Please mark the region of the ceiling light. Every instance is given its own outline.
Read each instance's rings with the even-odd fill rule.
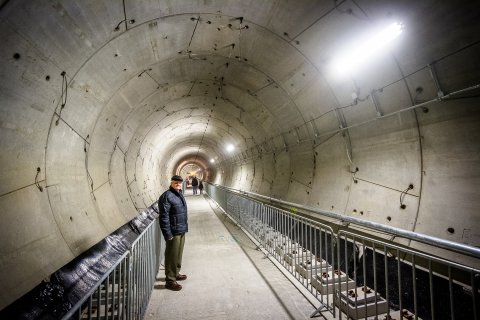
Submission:
[[[228,144],[226,147],[226,149],[228,152],[232,152],[234,150],[234,146],[232,144]]]
[[[378,54],[386,50],[391,42],[403,32],[403,25],[399,23],[394,23],[379,31],[370,33],[344,49],[343,53],[340,54],[332,61],[331,68],[335,74],[340,76],[355,72],[357,70]]]
[[[211,164],[212,163],[215,163],[215,159],[211,158],[213,159],[210,159]]]

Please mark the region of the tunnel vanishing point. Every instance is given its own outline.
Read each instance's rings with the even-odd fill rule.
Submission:
[[[187,169],[198,170],[209,183],[255,193],[476,247],[480,245],[480,2],[472,1],[268,0],[194,0],[4,1],[0,1],[1,70],[0,75],[0,220],[0,310],[39,284],[42,280],[122,226],[157,200],[172,174],[187,174]],[[477,268],[480,260],[429,248],[430,253]],[[383,39],[375,32],[393,24],[399,28],[395,38],[376,48]],[[409,241],[389,239],[408,246]],[[422,245],[411,244],[421,251]]]

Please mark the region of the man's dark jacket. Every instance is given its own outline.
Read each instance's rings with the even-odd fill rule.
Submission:
[[[182,234],[188,231],[188,222],[186,201],[181,193],[177,192],[174,188],[171,187],[161,195],[158,202],[159,214],[160,214],[159,219],[160,227],[165,240],[172,238],[172,236]]]

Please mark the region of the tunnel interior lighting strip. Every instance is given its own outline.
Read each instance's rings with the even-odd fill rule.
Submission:
[[[343,76],[354,72],[386,50],[395,38],[397,38],[402,32],[404,28],[401,23],[394,23],[379,31],[373,32],[361,37],[356,41],[350,45],[344,48],[342,52],[333,59],[331,66],[332,72],[338,76]]]

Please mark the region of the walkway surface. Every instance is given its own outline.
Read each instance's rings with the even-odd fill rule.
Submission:
[[[204,197],[188,195],[187,200],[189,216],[189,232],[187,233],[181,273],[188,274],[188,279],[181,282],[183,290],[176,292],[165,289],[165,278],[163,266],[159,270],[150,302],[144,319],[240,319],[244,320],[267,319],[307,319],[315,309],[295,287],[255,245],[230,219],[217,208],[212,208]]]

